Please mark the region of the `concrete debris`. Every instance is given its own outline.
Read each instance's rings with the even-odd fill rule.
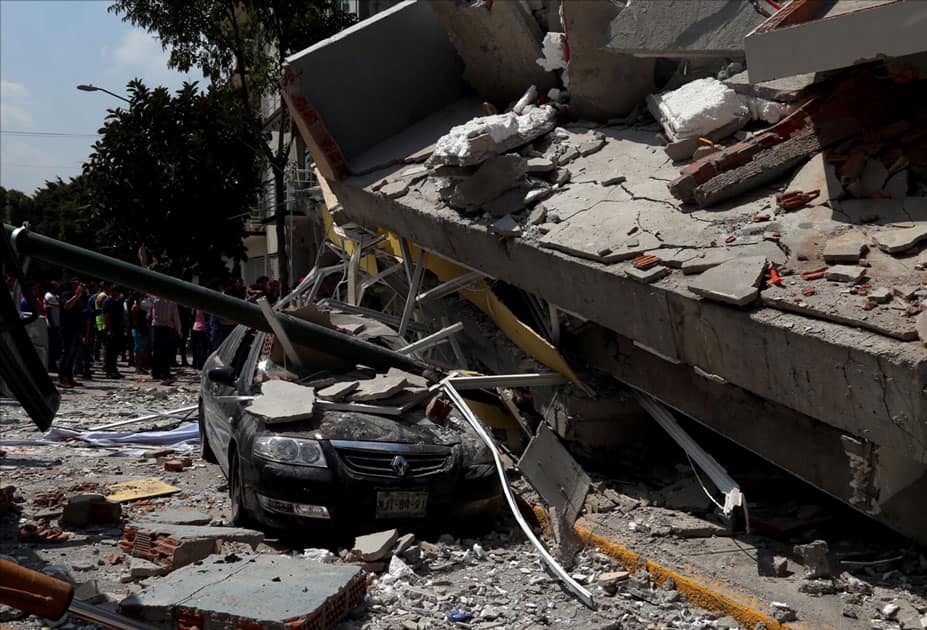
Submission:
[[[829,268],[825,273],[825,278],[832,281],[853,283],[861,281],[866,272],[866,268],[848,265],[836,265]]]
[[[542,54],[544,55],[536,60],[537,64],[546,71],[551,72],[559,70],[565,70],[567,67],[567,63],[565,51],[566,39],[566,34],[559,32],[549,32],[544,35],[542,43]]]
[[[816,78],[813,73],[797,75],[760,83],[753,83],[749,77],[749,69],[724,79],[724,83],[740,94],[788,103],[793,103],[797,101],[805,94],[808,87],[814,84]]]
[[[622,53],[643,56],[687,58],[726,57],[743,57],[743,38],[763,22],[764,16],[750,3],[730,2],[726,0],[636,0],[627,5],[611,23],[609,48]]]
[[[927,347],[927,310],[919,314],[915,320],[915,324],[918,336],[922,343]]]
[[[536,204],[529,214],[527,220],[528,225],[540,225],[546,222],[547,218],[547,208],[542,204]]]
[[[352,380],[335,383],[318,391],[317,395],[321,400],[335,401],[339,401],[343,400],[350,394],[359,388],[359,381]]]
[[[84,527],[88,525],[96,525],[120,522],[122,511],[121,505],[117,502],[111,501],[101,495],[95,494],[80,494],[70,496],[63,508],[60,519],[63,526],[68,527]]]
[[[648,97],[647,102],[651,112],[662,125],[670,139],[674,141],[700,137],[740,120],[742,128],[750,118],[750,109],[735,91],[712,77],[693,81],[673,91]]]
[[[802,166],[794,176],[787,187],[788,190],[819,190],[821,194],[814,199],[809,201],[807,205],[816,206],[823,205],[844,196],[845,192],[837,175],[835,165],[826,161],[823,152],[816,154]]]
[[[153,522],[141,522],[129,525],[125,528],[123,540],[119,544],[120,549],[125,553],[136,558],[142,558],[160,566],[175,569],[204,559],[212,554],[221,552],[223,542],[233,542],[249,544],[253,548],[264,540],[264,533],[243,528],[182,525]]]
[[[365,562],[373,562],[386,559],[390,554],[398,539],[398,530],[392,529],[362,536],[356,538],[353,546],[352,553],[358,556]]]
[[[849,238],[842,237],[828,241],[823,251],[823,258],[829,263],[858,263],[860,259],[864,256],[867,250],[867,245],[861,236],[852,236]]]
[[[633,267],[628,268],[625,272],[628,277],[644,284],[650,284],[665,277],[670,274],[670,269],[662,265],[658,265],[644,269]]]
[[[626,571],[611,571],[603,573],[598,576],[598,585],[602,587],[608,594],[615,594],[619,587],[619,585],[628,580],[630,574]]]
[[[832,563],[827,542],[822,540],[816,540],[808,544],[796,545],[793,551],[801,557],[806,570],[805,575],[806,579],[825,578],[829,578],[833,575]]]
[[[493,157],[483,162],[473,175],[469,178],[457,181],[455,185],[448,189],[445,198],[449,205],[457,209],[477,208],[497,198],[507,191],[520,185],[526,172],[526,160],[517,154],[512,153]]]
[[[556,167],[552,159],[545,157],[534,157],[528,159],[526,169],[528,173],[543,173],[553,171]]]
[[[536,85],[531,85],[517,102],[513,105],[512,110],[515,114],[521,115],[528,106],[534,104],[538,98],[538,91]]]
[[[528,143],[553,129],[556,117],[555,111],[551,106],[527,107],[522,116],[512,112],[475,118],[467,123],[453,127],[450,131],[436,142],[434,151],[426,163],[430,167],[445,165],[456,166],[468,166],[480,164],[492,157],[506,152]]]
[[[705,298],[741,306],[749,304],[756,300],[759,294],[759,290],[768,262],[764,256],[737,258],[724,262],[702,273],[696,278],[689,281],[688,286],[691,291]]]
[[[285,630],[299,624],[309,627],[333,626],[363,601],[366,589],[366,580],[360,569],[349,565],[326,564],[286,556],[262,554],[236,557],[230,563],[220,556],[212,556],[196,566],[185,567],[159,580],[141,592],[123,599],[118,607],[122,613],[151,624],[176,625],[179,617],[183,627],[196,626],[205,630],[221,627],[259,627],[277,630]]]
[[[866,294],[867,301],[872,303],[883,304],[891,302],[893,297],[893,293],[890,289],[883,287],[871,289]]]
[[[511,214],[507,214],[493,223],[490,227],[492,231],[506,237],[516,237],[521,235],[522,231],[522,227],[514,218]]]
[[[411,181],[401,179],[389,182],[379,189],[379,193],[389,198],[393,199],[398,198],[406,194],[411,186]]]
[[[249,412],[260,417],[268,424],[272,424],[292,422],[312,417],[316,398],[314,389],[286,381],[280,380],[270,380],[261,384],[261,394],[253,399],[248,408]]]
[[[181,525],[208,525],[212,520],[211,516],[203,512],[185,508],[164,508],[151,513],[147,516],[153,521]]]
[[[358,381],[358,387],[347,396],[349,400],[357,402],[369,402],[389,399],[395,396],[408,387],[420,386],[420,378],[396,368],[390,368],[386,374],[377,374],[374,378]]]
[[[899,254],[907,251],[919,243],[927,239],[927,223],[910,228],[902,228],[891,230],[880,231],[873,235],[873,241],[880,250],[891,254]]]

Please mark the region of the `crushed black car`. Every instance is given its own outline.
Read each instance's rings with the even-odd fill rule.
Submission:
[[[305,347],[297,347],[303,367],[295,368],[273,335],[238,326],[209,359],[203,370],[199,418],[203,458],[218,463],[227,478],[234,522],[241,524],[255,523],[277,529],[328,527],[367,529],[393,523],[432,519],[448,521],[494,513],[502,504],[491,453],[456,409],[446,407],[435,419],[426,414],[426,405],[436,394],[424,386],[422,377],[391,373],[387,376]],[[279,421],[254,412],[252,405],[266,383],[281,381],[317,400],[309,412]],[[385,324],[359,316],[309,307],[301,315],[393,349],[405,343]]]

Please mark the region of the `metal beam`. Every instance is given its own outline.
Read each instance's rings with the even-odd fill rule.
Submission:
[[[401,354],[409,354],[422,351],[443,342],[446,338],[463,330],[463,325],[461,321],[446,327],[398,350]]]
[[[567,383],[569,379],[558,373],[527,373],[523,374],[511,374],[480,376],[453,376],[454,387],[459,391],[474,389],[492,389],[500,387],[518,387],[553,386]]]
[[[292,363],[298,367],[302,367],[303,363],[301,358],[297,352],[294,345],[278,320],[275,312],[266,297],[263,296],[256,301],[266,320],[272,329],[275,336],[282,346],[287,357]]]
[[[416,302],[416,298],[423,278],[425,267],[425,261],[428,254],[423,251],[417,260],[406,301],[400,321],[398,333],[400,337],[405,337],[408,327]]]
[[[472,283],[487,277],[484,273],[474,271],[466,273],[451,280],[438,285],[418,295],[416,299],[417,303],[422,303],[441,298],[467,286]]]

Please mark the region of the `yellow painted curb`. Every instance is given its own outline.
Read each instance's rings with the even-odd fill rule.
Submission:
[[[788,627],[752,606],[738,602],[693,579],[645,558],[639,554],[578,524],[573,527],[585,545],[594,547],[606,555],[614,559],[629,572],[633,574],[642,569],[647,571],[657,586],[672,578],[676,585],[676,590],[687,597],[689,602],[705,609],[732,617],[745,628],[753,628],[759,623],[763,623],[768,630],[787,630]],[[532,506],[534,513],[545,527],[550,520],[546,510],[538,506]]]

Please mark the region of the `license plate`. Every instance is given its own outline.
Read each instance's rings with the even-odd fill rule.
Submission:
[[[376,518],[421,517],[426,516],[428,492],[377,492]]]

